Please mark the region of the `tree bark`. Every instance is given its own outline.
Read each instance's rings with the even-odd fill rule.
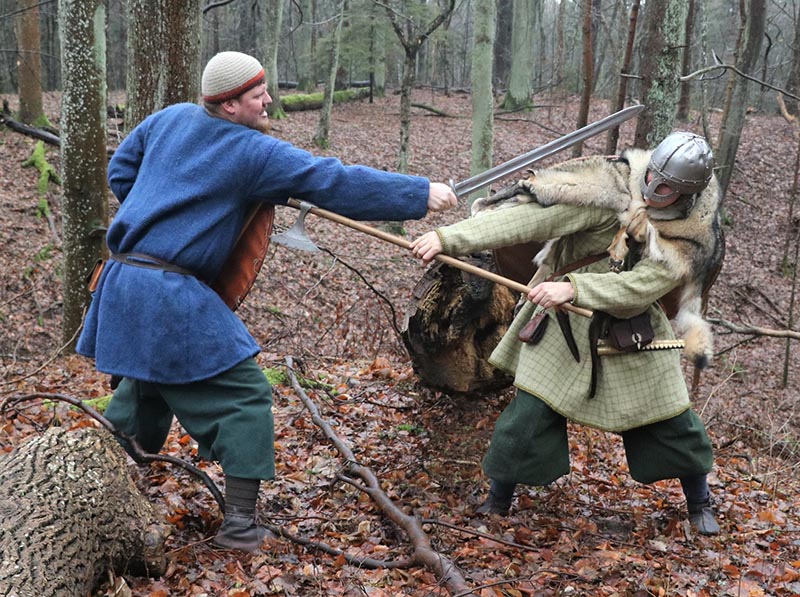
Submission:
[[[148,115],[169,105],[181,102],[196,102],[199,95],[200,65],[200,15],[199,0],[128,0],[128,52],[127,101],[125,126],[127,131],[131,130]]]
[[[34,0],[25,0],[22,4],[25,10],[19,14],[17,24],[19,44],[18,61],[19,95],[19,119],[23,122],[29,124],[39,124],[44,115],[42,99],[39,3]]]
[[[592,0],[583,0],[582,17],[583,48],[582,55],[582,86],[581,101],[576,125],[576,129],[582,128],[587,124],[593,84],[592,80],[593,74],[593,50],[592,9]],[[573,157],[578,157],[582,155],[583,142],[579,142],[573,147],[572,154]]]
[[[644,148],[653,147],[672,131],[679,92],[680,54],[683,48],[683,40],[687,8],[687,0],[650,0],[645,3],[642,33],[643,40],[641,68],[642,82],[642,102],[648,108],[638,117],[634,146]]]
[[[160,576],[167,569],[163,546],[164,531],[152,507],[136,488],[127,472],[124,451],[107,431],[89,428],[72,431],[54,427],[45,434],[28,441],[0,460],[0,554],[0,594],[21,597],[34,597],[54,595],[87,595],[110,568],[117,573]]]
[[[628,75],[631,67],[634,42],[637,27],[640,4],[640,0],[634,0],[631,8],[625,49],[620,76],[616,100],[613,110],[613,113],[623,109],[627,92]],[[619,125],[609,130],[606,142],[606,155],[612,155],[616,153],[619,136]]]
[[[741,134],[745,121],[750,81],[732,72],[722,119],[719,138],[715,152],[716,169],[722,195],[725,196],[732,174]],[[750,74],[756,64],[762,43],[766,19],[766,11],[765,0],[742,0],[740,4],[741,8],[742,32],[737,51],[736,68],[741,72]]]
[[[62,338],[68,350],[74,350],[76,332],[82,324],[84,307],[90,299],[85,279],[105,250],[104,232],[108,224],[106,126],[105,19],[104,1],[100,0],[60,0],[59,11],[61,21],[62,57],[64,88],[62,103],[61,142],[63,197],[63,243],[64,261],[63,288],[64,311],[62,325]]]
[[[488,357],[504,335],[513,317],[516,296],[511,290],[445,265],[437,263],[428,269],[414,289],[414,302],[406,316],[402,337],[412,360],[413,368],[423,383],[433,388],[456,393],[479,394],[507,387],[511,384],[511,378],[488,363]],[[494,269],[491,256],[483,254],[476,265],[486,269]]]
[[[475,21],[472,63],[472,91],[471,95],[472,107],[472,146],[470,170],[473,175],[482,172],[493,166],[494,98],[492,79],[492,63],[496,21],[495,0],[478,0],[475,9]],[[475,193],[469,197],[470,204],[479,195]]]

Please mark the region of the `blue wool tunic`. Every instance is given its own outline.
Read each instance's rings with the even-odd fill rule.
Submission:
[[[135,252],[151,255],[196,273],[197,277],[109,262],[94,294],[76,351],[95,360],[98,371],[150,382],[184,384],[212,377],[257,354],[260,349],[241,321],[205,282],[217,278],[252,206],[259,202],[282,204],[291,196],[358,220],[417,219],[426,215],[429,183],[426,178],[389,173],[361,166],[345,166],[338,159],[316,157],[285,142],[246,127],[209,115],[202,107],[192,104],[177,104],[148,117],[122,142],[109,165],[109,185],[121,204],[106,237],[111,253]]]

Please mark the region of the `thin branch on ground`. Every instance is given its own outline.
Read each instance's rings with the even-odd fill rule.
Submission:
[[[377,477],[370,468],[359,464],[355,455],[349,446],[335,434],[330,424],[322,418],[317,407],[302,388],[294,372],[292,358],[287,356],[286,363],[293,388],[311,415],[313,422],[322,430],[329,441],[346,461],[343,469],[349,475],[362,481],[363,485],[350,481],[354,485],[358,485],[379,507],[385,516],[401,528],[410,539],[414,551],[408,562],[409,566],[421,565],[434,573],[439,581],[452,593],[463,595],[474,594],[467,584],[462,574],[451,560],[431,547],[430,539],[423,530],[419,519],[405,514],[384,492]]]

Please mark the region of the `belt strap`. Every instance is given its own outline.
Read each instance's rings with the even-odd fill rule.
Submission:
[[[130,252],[132,253],[112,253],[109,258],[112,261],[143,268],[167,271],[197,277],[194,272],[152,256],[140,253]]]

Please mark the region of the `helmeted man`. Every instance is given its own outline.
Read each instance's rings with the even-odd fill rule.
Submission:
[[[513,376],[517,394],[499,417],[482,467],[491,480],[489,496],[477,512],[508,513],[516,484],[547,485],[570,471],[566,424],[569,420],[621,434],[632,478],[644,483],[678,477],[686,497],[691,524],[702,534],[718,534],[706,477],[713,464],[712,446],[701,420],[692,410],[677,351],[635,351],[596,359],[599,316],[626,321],[643,314],[656,339],[674,339],[672,328],[659,299],[682,285],[701,284],[721,257],[717,188],[710,147],[700,136],[674,132],[652,152],[630,149],[617,158],[591,158],[552,167],[531,178],[523,188],[534,200],[494,211],[425,234],[412,242],[413,253],[427,262],[441,252],[456,255],[552,239],[553,271],[575,269],[534,286],[509,329],[490,357],[490,362]],[[627,267],[618,273],[609,273],[607,260],[586,261],[588,257],[603,253],[619,228],[618,211],[641,201],[646,219],[636,218],[636,226],[649,221],[656,231],[669,226],[671,236],[655,237],[652,246],[638,245],[631,249]],[[556,318],[556,309],[565,302],[595,312],[591,320],[569,312],[569,329],[577,345],[571,348],[557,323],[545,326],[535,315],[544,314],[544,323]],[[532,342],[522,330],[532,321],[542,326]]]
[[[219,461],[225,475],[225,509],[223,522],[213,541],[217,546],[256,551],[269,532],[255,521],[260,481],[275,477],[271,387],[254,359],[260,348],[236,315],[210,286],[220,275],[250,212],[259,204],[284,204],[291,195],[356,219],[416,219],[456,204],[456,197],[445,183],[358,166],[345,166],[338,159],[317,157],[264,133],[268,128],[267,106],[270,102],[261,65],[255,58],[238,52],[221,52],[209,61],[202,75],[203,106],[187,103],[170,106],[142,121],[120,145],[109,164],[108,183],[121,205],[106,235],[111,258],[99,280],[76,350],[96,360],[97,369],[121,378],[105,416],[120,430],[135,438],[148,453],[161,450],[174,415],[197,442],[200,456]]]

